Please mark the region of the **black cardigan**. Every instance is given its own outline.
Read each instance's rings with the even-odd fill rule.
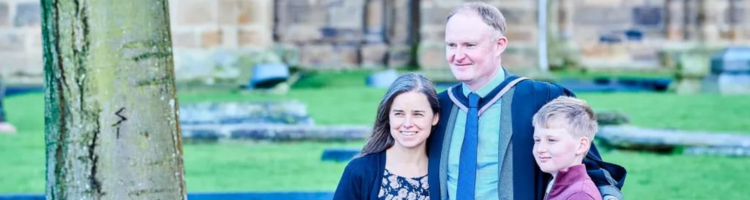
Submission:
[[[334,200],[378,200],[377,196],[379,191],[385,168],[385,164],[386,160],[385,151],[379,153],[371,154],[356,158],[350,161],[344,171],[334,195]]]

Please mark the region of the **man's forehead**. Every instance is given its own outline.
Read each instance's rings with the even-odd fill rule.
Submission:
[[[488,36],[492,29],[492,28],[488,25],[476,14],[464,13],[460,12],[450,18],[446,26],[446,39],[452,40],[463,39],[480,39],[486,36]]]
[[[449,26],[461,25],[465,25],[468,23],[473,23],[471,24],[477,23],[486,25],[483,20],[481,16],[475,12],[471,11],[460,11],[456,13],[447,21],[446,25]]]

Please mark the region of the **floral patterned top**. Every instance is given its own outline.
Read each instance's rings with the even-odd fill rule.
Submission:
[[[409,178],[404,177],[393,174],[386,168],[382,181],[382,182],[378,196],[378,199],[383,200],[429,200],[429,188],[427,175],[419,177]]]

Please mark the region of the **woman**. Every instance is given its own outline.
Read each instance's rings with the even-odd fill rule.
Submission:
[[[431,82],[421,74],[409,73],[399,77],[390,87],[379,106],[372,134],[358,157],[350,161],[344,172],[334,195],[334,200],[367,200],[390,199],[429,199],[429,188],[427,180],[428,160],[426,149],[426,142],[433,128],[439,120],[439,104],[434,86]]]

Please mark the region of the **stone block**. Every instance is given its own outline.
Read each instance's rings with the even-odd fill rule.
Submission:
[[[185,31],[174,31],[173,29],[172,34],[172,43],[175,48],[194,48],[200,46],[197,44],[199,44],[196,32],[191,30]]]
[[[41,27],[36,27],[25,30],[25,34],[26,47],[29,49],[37,50],[41,51],[43,45],[41,31]]]
[[[453,7],[447,6],[427,5],[423,3],[420,6],[420,25],[444,25],[446,22],[447,16],[452,8]]]
[[[632,23],[632,12],[630,9],[619,7],[604,7],[584,6],[575,8],[575,12],[573,17],[576,24],[587,25],[603,26],[607,26],[613,24],[624,25]]]
[[[211,75],[215,65],[216,65],[212,57],[211,52],[206,50],[182,49],[177,48],[173,50],[174,62],[174,67],[176,78],[178,82],[197,80],[206,81],[208,84],[212,79]]]
[[[600,32],[606,32],[607,30],[602,27],[592,26],[576,26],[572,30],[571,38],[573,42],[578,44],[598,42],[600,37],[603,34]]]
[[[355,68],[359,63],[359,57],[358,48],[353,45],[333,45],[311,44],[309,45],[304,45],[301,50],[300,55],[300,65],[305,68],[332,69]]]
[[[647,43],[642,43],[634,42],[627,44],[629,51],[630,56],[631,54],[631,59],[635,62],[653,63],[655,64],[659,63],[659,50],[660,48],[656,45],[651,44]]]
[[[220,12],[218,12],[218,21],[220,25],[236,25],[238,21],[239,10],[238,7],[238,0],[218,0],[218,5],[217,5]]]
[[[384,19],[385,17],[385,4],[386,4],[385,0],[371,0],[367,2],[366,7],[365,26],[368,31],[373,29],[377,30],[382,29],[385,23]]]
[[[299,24],[303,24],[321,26],[326,24],[327,13],[320,1],[310,1],[288,0],[277,0],[275,13],[277,20],[277,28],[281,28],[292,25]]]
[[[0,52],[0,60],[3,60],[0,63],[0,75],[5,77],[9,77],[18,76],[21,71],[25,68],[27,64],[26,59],[24,54],[19,52]]]
[[[407,67],[413,62],[415,55],[413,55],[413,46],[406,44],[396,44],[390,46],[388,54],[388,66],[391,68],[398,68]]]
[[[44,71],[43,54],[41,49],[36,49],[38,50],[28,51],[25,53],[26,61],[25,68],[22,70],[24,71],[26,75],[34,77],[41,77],[44,75]]]
[[[445,25],[443,24],[441,25],[423,25],[420,29],[420,40],[423,41],[437,42],[446,40],[445,39]]]
[[[297,24],[289,26],[282,31],[277,32],[279,37],[279,41],[287,43],[303,43],[317,41],[322,40],[323,36],[319,26],[312,25],[306,24]]]
[[[322,27],[320,30],[322,36],[321,41],[329,43],[360,43],[363,38],[362,28],[344,28],[326,27]]]
[[[386,63],[386,59],[388,55],[388,45],[381,43],[376,44],[366,44],[361,47],[361,66],[364,68],[380,68],[384,67]]]
[[[300,57],[301,47],[294,45],[291,44],[275,43],[272,48],[275,53],[280,56],[280,59],[285,63],[291,66],[298,66],[300,62]]]
[[[703,79],[702,91],[709,93],[732,94],[750,94],[750,74],[735,74],[725,73],[723,74],[712,74]]]
[[[325,8],[327,12],[327,21],[326,25],[332,27],[339,28],[356,29],[360,29],[363,27],[365,2],[364,0],[328,0]]]
[[[294,101],[284,101],[280,102],[244,103],[236,102],[214,103],[200,103],[180,105],[180,122],[184,125],[223,125],[246,124],[258,124],[299,125],[314,125],[313,119],[307,114],[306,105],[302,103]]]
[[[625,3],[625,0],[578,0],[577,3],[588,6],[610,7],[616,7],[621,5]]]
[[[9,26],[10,22],[9,23],[10,17],[9,7],[7,2],[0,2],[0,27],[5,27]]]
[[[664,11],[664,6],[657,6],[645,5],[643,6],[636,6],[632,8],[633,24],[637,26],[644,27],[659,27],[663,26],[665,18]]]
[[[0,52],[17,52],[22,51],[25,49],[25,45],[24,38],[23,34],[17,31],[0,31]]]
[[[515,8],[510,8],[504,7],[499,9],[505,18],[506,20],[506,24],[533,25],[537,23],[537,14],[536,10],[530,10]]]
[[[222,45],[222,31],[219,29],[207,29],[209,30],[204,30],[201,34],[201,47],[206,48],[211,48],[218,47]]]
[[[446,60],[445,54],[446,55],[444,42],[422,42],[419,44],[418,55],[418,61],[420,68],[424,70],[439,69],[448,69],[449,65]]]
[[[189,26],[204,25],[209,25],[217,23],[217,15],[215,14],[218,10],[219,1],[211,0],[181,0],[174,3],[176,13],[174,17],[175,21],[175,25],[185,25]]]
[[[537,35],[537,28],[533,26],[528,25],[524,26],[519,26],[507,29],[505,35],[508,39],[510,45],[515,45],[519,43],[525,45],[534,44],[538,40]]]
[[[388,7],[387,21],[388,23],[388,41],[392,44],[398,43],[399,44],[415,44],[420,30],[415,28],[419,22],[419,8],[411,1],[415,0],[394,0]]]
[[[590,67],[620,67],[625,66],[632,63],[630,52],[626,44],[599,44],[593,43],[591,44],[583,44],[580,49],[581,53],[581,62],[583,66]]]
[[[243,47],[258,46],[262,46],[264,47],[272,45],[273,41],[272,35],[269,30],[247,29],[240,29],[238,32],[238,46]]]
[[[520,46],[516,46],[508,47],[502,55],[502,66],[509,69],[529,69],[538,68],[538,61],[537,52],[535,47],[527,46]]]
[[[604,144],[619,149],[642,150],[661,152],[672,152],[677,148],[683,148],[688,149],[696,147],[742,149],[746,152],[750,141],[750,137],[741,134],[733,133],[685,132],[687,131],[660,129],[650,129],[631,126],[601,126],[596,138],[600,138]],[[743,153],[747,156],[747,152]]]
[[[41,8],[39,2],[24,2],[16,4],[16,11],[14,23],[15,27],[31,27],[40,26],[40,19],[41,15],[40,8]]]
[[[269,25],[273,23],[273,0],[242,0],[238,2],[238,19],[239,24],[243,25],[254,24],[265,24]]]

